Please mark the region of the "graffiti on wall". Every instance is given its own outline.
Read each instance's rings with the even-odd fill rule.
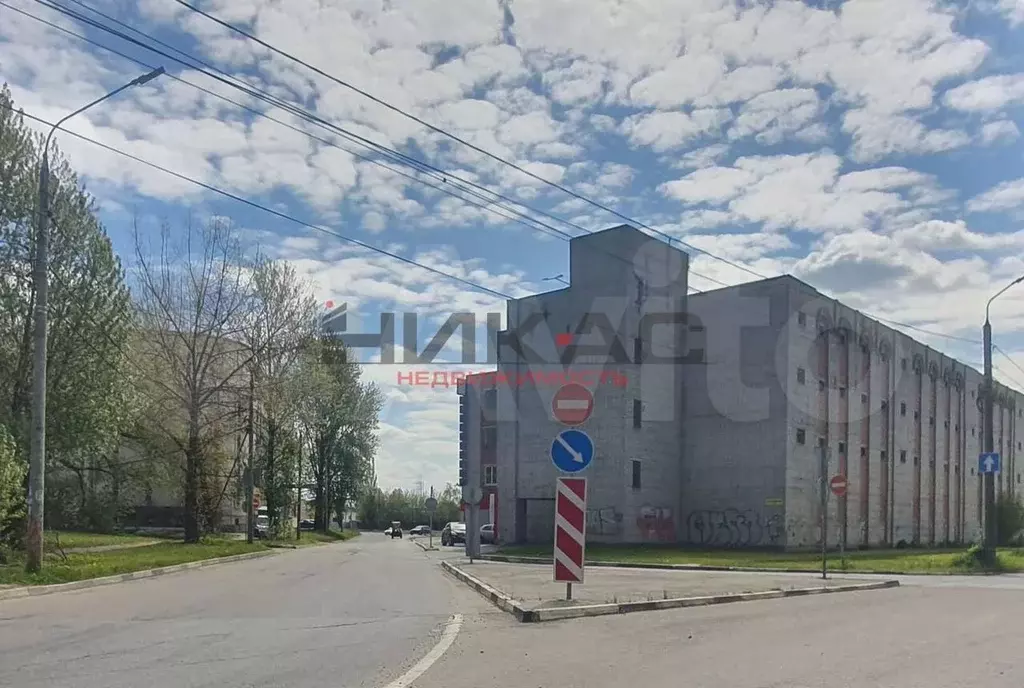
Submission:
[[[587,510],[586,514],[588,535],[601,535],[610,536],[622,534],[622,527],[623,515],[614,507],[604,507],[602,508],[592,508]]]
[[[698,510],[690,513],[687,520],[687,534],[689,542],[706,546],[733,547],[756,546],[772,546],[782,544],[783,520],[781,515],[777,514],[767,517],[753,510],[724,509],[726,510]]]
[[[637,520],[637,524],[640,535],[645,540],[664,542],[671,542],[675,540],[675,524],[671,508],[646,506],[641,508]]]

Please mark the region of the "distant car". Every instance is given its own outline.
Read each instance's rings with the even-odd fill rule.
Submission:
[[[409,531],[409,535],[414,535],[425,536],[430,534],[431,530],[430,526],[426,525],[421,525],[413,528]]]
[[[258,539],[269,539],[269,529],[270,521],[269,516],[265,514],[257,515],[254,530],[254,536]]]
[[[390,529],[390,534],[391,538],[397,537],[402,538],[403,534],[400,522],[393,522]]]
[[[312,531],[315,529],[315,525],[314,520],[304,519],[300,521],[299,529],[303,531]]]
[[[486,524],[480,527],[480,539],[481,543],[491,544],[495,544],[495,532],[493,524]]]
[[[449,522],[444,528],[441,533],[441,542],[442,546],[452,546],[456,544],[466,542],[466,524],[458,522]]]

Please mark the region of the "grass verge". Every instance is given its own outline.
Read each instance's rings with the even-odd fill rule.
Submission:
[[[293,537],[272,540],[266,543],[272,547],[306,547],[349,540],[359,535],[359,531],[353,530],[332,530],[327,533],[307,531],[303,531],[299,540]]]
[[[111,534],[68,531],[47,531],[44,537],[44,548],[48,551],[57,551],[57,543],[65,550],[69,549],[104,546],[123,545],[133,545],[160,541],[151,537],[128,534]]]
[[[664,547],[620,546],[587,545],[587,560],[595,561],[673,565],[685,564],[753,568],[785,568],[803,571],[821,570],[821,559],[819,553],[803,553],[683,550]],[[983,570],[976,557],[963,549],[919,551],[897,550],[875,550],[848,552],[843,563],[837,552],[829,552],[828,570],[917,574],[939,574],[976,573]],[[1024,549],[999,549],[996,571],[1007,572],[1024,571]],[[551,558],[551,547],[519,546],[507,546],[500,549],[500,555]]]
[[[243,541],[229,541],[216,539],[194,544],[186,544],[178,542],[165,542],[146,547],[90,553],[67,554],[67,561],[48,559],[39,573],[29,574],[24,571],[24,559],[14,557],[8,565],[0,566],[0,585],[35,585],[54,584],[101,577],[265,550],[267,546],[260,543],[248,544]]]

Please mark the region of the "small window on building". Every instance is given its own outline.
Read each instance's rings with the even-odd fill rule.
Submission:
[[[972,389],[971,392],[971,398],[974,399],[975,397],[975,390]]]
[[[1021,475],[1019,472],[1016,477],[1017,479],[1017,483],[1020,484],[1021,482]]]
[[[949,422],[948,420],[944,420],[944,429],[948,429],[950,426],[949,427]]]
[[[868,403],[868,395],[866,394],[862,394],[861,397],[861,402],[865,404]]]
[[[642,402],[638,399],[634,399],[633,404],[633,426],[638,429],[642,427]]]
[[[846,396],[846,390],[844,387],[840,387],[839,390],[839,394],[840,398],[845,398]]]
[[[907,368],[907,359],[902,357],[901,362],[901,366],[902,370],[906,370]]]
[[[804,384],[806,376],[804,368],[797,368],[797,380],[799,384]]]
[[[935,420],[934,416],[929,416],[929,424],[930,426],[934,426],[935,424]]]
[[[886,399],[881,402],[881,409],[883,412],[887,412],[889,408],[889,403]]]
[[[804,429],[796,429],[796,442],[801,445],[804,445],[806,441],[806,433]]]
[[[905,465],[906,461],[906,450],[900,450],[900,463]]]
[[[481,437],[483,449],[491,449],[496,447],[496,427],[483,427]]]
[[[972,426],[971,433],[972,437],[975,437],[976,435],[976,428]]]
[[[483,467],[484,485],[497,485],[497,465],[484,465]]]
[[[901,401],[900,406],[900,415],[905,417],[906,415],[906,403]]]
[[[846,443],[844,442],[839,442],[838,445],[838,453],[842,455],[845,455],[846,451]]]
[[[826,387],[826,384],[824,380],[819,380],[819,391],[824,391]]]
[[[1022,449],[1022,442],[1018,441],[1017,446],[1018,450]]]
[[[638,364],[642,363],[643,355],[643,341],[641,337],[636,337],[634,340],[634,362]]]
[[[633,489],[641,489],[641,461],[633,459],[632,462],[632,476],[631,485]]]
[[[954,430],[956,434],[959,434],[960,430],[960,428],[959,424],[957,424],[954,426]]]
[[[861,445],[860,450],[860,456],[863,458],[867,457],[867,451],[868,453],[867,447]]]
[[[970,475],[973,477],[975,474],[975,469],[972,467],[970,470]]]
[[[919,457],[915,455],[913,458],[913,465],[915,466],[919,465],[920,461]]]
[[[798,312],[798,323],[800,327],[805,327],[807,322],[806,313],[802,312]]]
[[[918,420],[920,417],[920,412],[916,410],[915,410],[913,415],[914,419],[914,420]]]
[[[887,452],[883,450],[880,453],[880,460],[883,464],[887,462]]]
[[[826,445],[826,441],[824,437],[819,437],[818,440],[818,447],[823,449]]]

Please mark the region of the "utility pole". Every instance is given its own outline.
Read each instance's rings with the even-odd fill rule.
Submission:
[[[983,418],[983,452],[989,453],[994,451],[994,424],[993,419],[994,397],[994,387],[992,367],[992,356],[991,325],[987,315],[983,328],[984,370]],[[998,535],[995,514],[995,475],[992,471],[983,474],[984,508],[983,560],[990,564],[995,562],[995,549]]]
[[[985,317],[983,328],[984,391],[982,404],[983,418],[983,453],[994,453],[994,386],[992,366],[992,330],[990,320],[990,308],[993,301],[1012,287],[1024,281],[1023,274],[991,297],[986,304]],[[984,529],[982,551],[983,560],[992,566],[996,560],[996,549],[998,537],[996,515],[995,472],[985,472],[983,478],[984,500]]]
[[[827,545],[828,523],[828,448],[824,445],[820,445],[820,488],[821,522],[821,544],[822,566],[822,580],[827,579]]]
[[[49,146],[54,133],[69,119],[131,87],[144,84],[164,73],[164,68],[160,67],[106,94],[65,116],[52,126],[45,140],[40,168],[37,209],[34,264],[32,274],[34,296],[33,321],[32,390],[28,493],[28,520],[26,538],[26,571],[38,572],[42,566],[45,492],[46,399],[47,385],[49,235]]]
[[[254,477],[253,473],[254,455],[254,398],[255,384],[253,367],[249,366],[249,391],[247,424],[248,446],[248,452],[246,474],[246,494],[247,498],[246,515],[246,540],[250,545],[254,539],[255,516],[254,509]]]
[[[302,449],[301,432],[300,439],[297,446],[296,484],[296,540],[301,540],[302,490]]]

